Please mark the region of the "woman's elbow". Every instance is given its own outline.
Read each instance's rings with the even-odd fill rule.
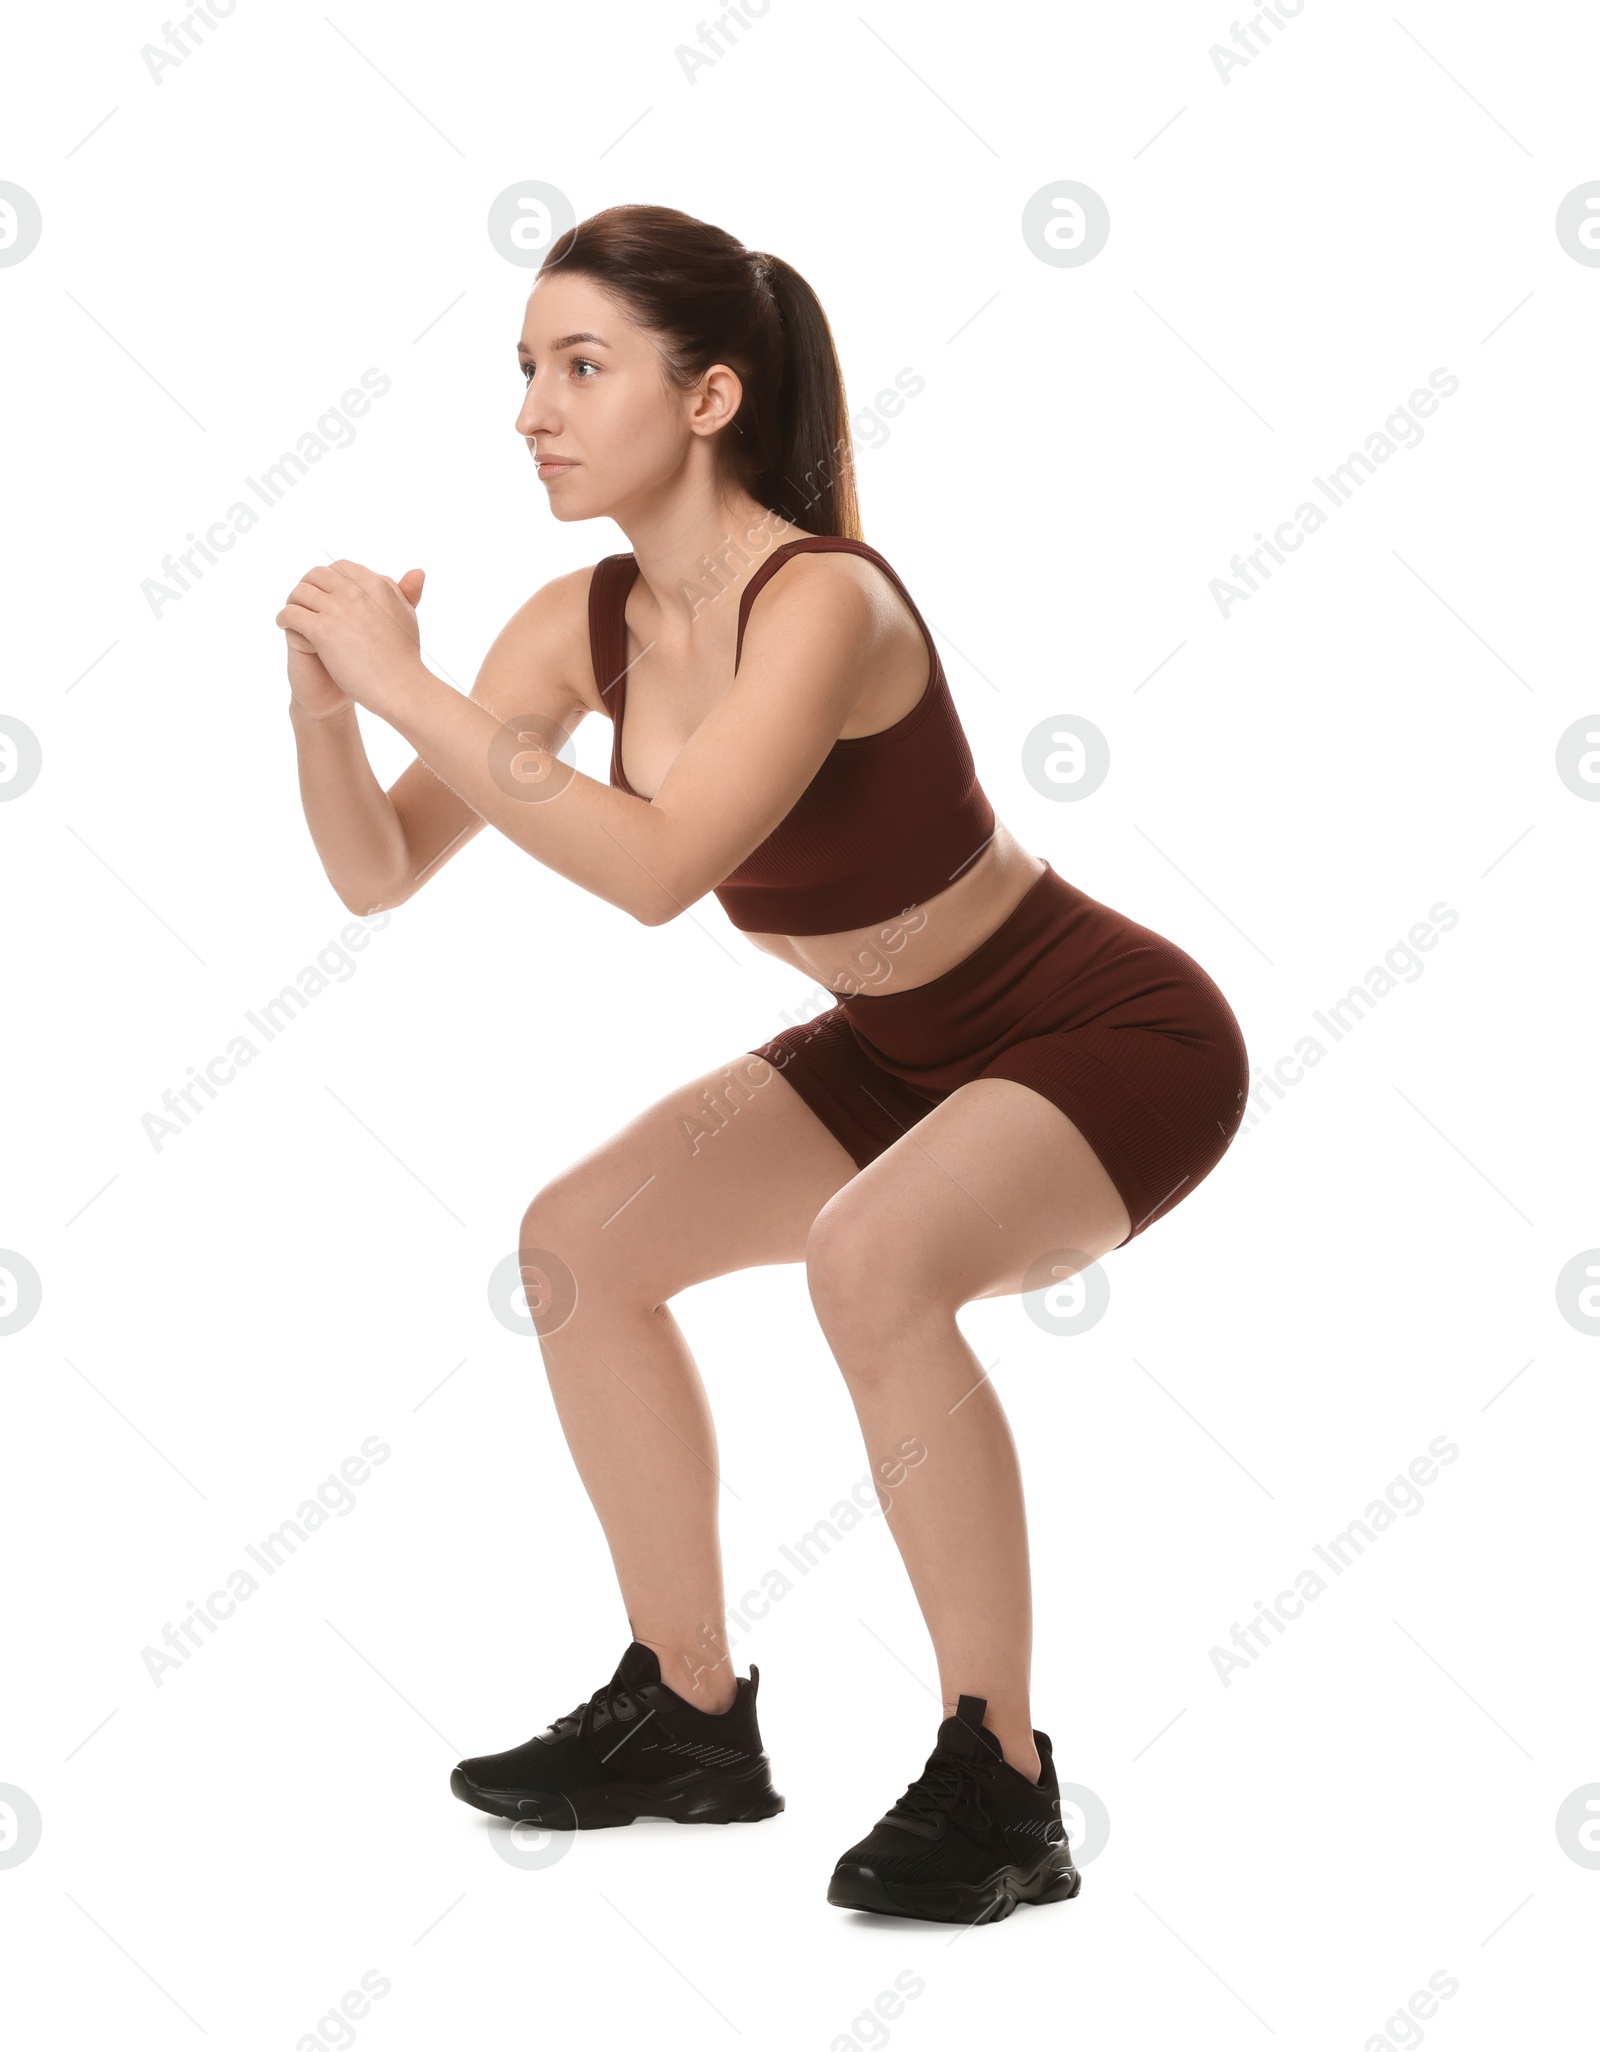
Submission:
[[[660,927],[670,922],[682,908],[664,889],[652,891],[648,898],[633,908],[635,919],[642,925],[648,927]]]
[[[712,887],[704,883],[672,878],[665,881],[658,877],[652,880],[643,898],[634,908],[636,918],[645,926],[654,927],[664,926],[685,912]]]
[[[347,910],[357,917],[369,917],[396,909],[412,895],[412,889],[401,886],[378,890],[369,887],[361,889],[338,889],[337,894]]]

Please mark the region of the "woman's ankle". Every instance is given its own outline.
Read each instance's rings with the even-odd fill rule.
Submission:
[[[737,1698],[737,1680],[731,1655],[700,1648],[687,1649],[666,1641],[641,1638],[640,1642],[655,1652],[664,1685],[684,1701],[704,1714],[719,1715],[732,1708]]]
[[[1030,1734],[1025,1746],[1017,1739],[997,1732],[995,1737],[1000,1738],[1004,1760],[1036,1786],[1042,1777],[1042,1761]]]
[[[985,1709],[984,1726],[1000,1745],[1004,1760],[1031,1782],[1038,1784],[1042,1775],[1042,1761],[1034,1741],[1030,1715],[1026,1708],[1006,1709],[989,1704]],[[945,1716],[955,1715],[954,1705],[945,1706]]]

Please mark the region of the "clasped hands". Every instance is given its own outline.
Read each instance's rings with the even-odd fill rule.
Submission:
[[[420,598],[425,574],[421,569],[408,570],[398,582],[346,558],[311,568],[293,589],[274,622],[286,631],[290,652],[315,655],[336,686],[359,705],[381,716],[395,708],[422,669],[416,605]]]

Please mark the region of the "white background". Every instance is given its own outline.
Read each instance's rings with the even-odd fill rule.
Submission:
[[[125,6],[26,10],[11,25],[0,170],[43,210],[39,248],[0,276],[8,453],[5,711],[39,737],[39,781],[0,812],[12,989],[1,1241],[38,1269],[43,1307],[0,1347],[6,1619],[0,1781],[38,1805],[42,1842],[0,1876],[6,2032],[18,2046],[343,2043],[330,2011],[372,1969],[390,1986],[352,2031],[371,2050],[463,2043],[960,2047],[1069,2035],[1097,2045],[1497,2046],[1577,2020],[1600,1880],[1557,1839],[1557,1807],[1600,1775],[1592,1646],[1597,1341],[1561,1314],[1556,1277],[1594,1243],[1595,806],[1556,775],[1559,737],[1600,707],[1592,639],[1597,271],[1557,242],[1560,199],[1600,173],[1591,11],[1314,0],[1248,66],[1218,77],[1228,7],[771,8],[690,82],[693,9],[242,5],[157,86],[139,52],[163,24]],[[587,213],[622,200],[680,206],[795,264],[830,313],[856,424],[865,528],[926,612],[996,811],[1064,876],[1194,954],[1226,992],[1266,1073],[1442,899],[1460,920],[1303,1080],[1273,1095],[1196,1193],[1107,1263],[1110,1309],[1079,1339],[1049,1338],[1013,1297],[962,1312],[1022,1448],[1035,1557],[1035,1720],[1111,1821],[1078,1900],[975,1931],[840,1913],[823,1900],[831,1865],[923,1765],[939,1716],[931,1651],[889,1532],[869,1520],[738,1638],[787,1812],[762,1826],[583,1833],[550,1868],[518,1870],[446,1785],[459,1755],[514,1746],[605,1679],[628,1635],[602,1534],[570,1463],[533,1342],[495,1322],[485,1290],[537,1188],[671,1086],[767,1038],[814,993],[740,940],[712,901],[648,930],[488,835],[444,870],[262,1056],[159,1151],[140,1122],[347,925],[302,821],[276,611],[304,568],[334,556],[429,574],[420,616],[431,666],[464,690],[508,615],[547,578],[627,545],[618,529],[554,524],[514,426],[525,272],[485,232],[494,196],[534,177]],[[795,1265],[729,1276],[676,1300],[719,1419],[728,1592],[737,1599],[866,1472],[854,1414]],[[394,382],[359,428],[159,619],[140,588],[374,365]],[[1224,619],[1208,587],[1442,366],[1460,389],[1258,593]],[[141,1656],[374,1433],[392,1450],[337,1516],[158,1687]],[[1224,1686],[1211,1655],[1442,1434],[1460,1453],[1297,1621]],[[1112,774],[1082,803],[1042,797],[1021,771],[1023,737],[1066,712],[1106,734]],[[1028,198],[1064,178],[1105,198],[1110,242],[1081,268],[1041,263],[1020,231]],[[927,383],[884,432],[873,397],[907,366]],[[1396,2014],[1440,1970],[1460,1985],[1424,2024]],[[887,2025],[866,2013],[902,1971],[924,1986]],[[603,779],[611,728],[580,729],[579,766]],[[410,750],[366,721],[386,782]]]

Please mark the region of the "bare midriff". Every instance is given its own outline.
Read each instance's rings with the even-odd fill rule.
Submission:
[[[746,940],[841,995],[866,996],[911,989],[944,973],[970,954],[1002,924],[1046,867],[1044,860],[1028,852],[997,819],[994,836],[959,878],[928,900],[871,926],[837,934],[793,936],[746,932]]]

